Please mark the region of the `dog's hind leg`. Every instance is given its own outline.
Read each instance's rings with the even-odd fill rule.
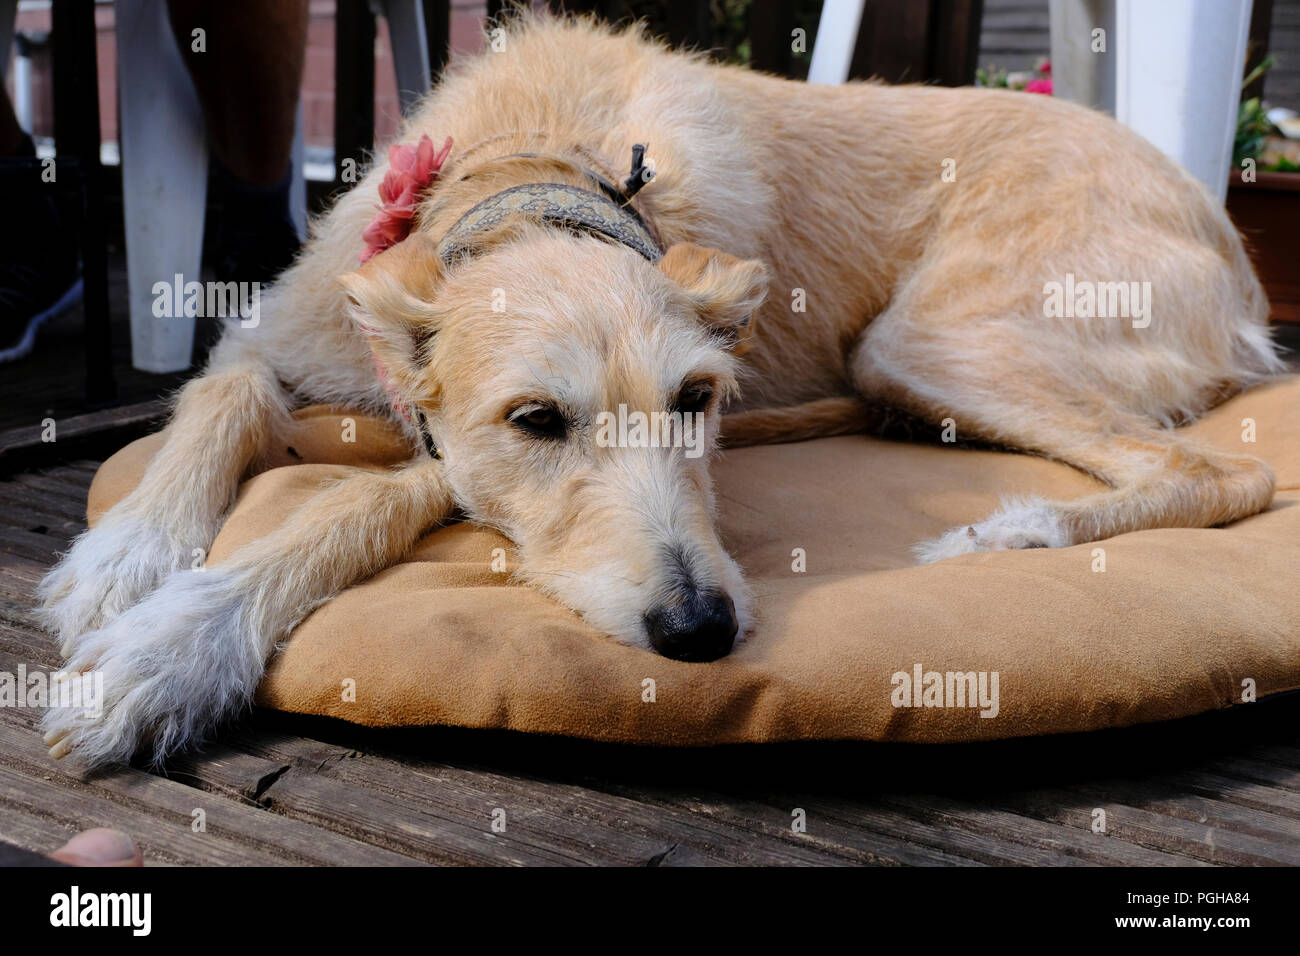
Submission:
[[[72,753],[91,766],[123,762],[144,746],[157,764],[169,754],[197,744],[218,722],[248,706],[274,646],[314,609],[347,586],[380,571],[401,557],[424,531],[452,514],[452,496],[440,462],[425,461],[392,472],[364,472],[330,484],[304,503],[276,531],[237,550],[225,560],[201,571],[174,570],[154,592],[102,628],[80,640],[67,670],[103,675],[102,713],[88,720],[72,708],[50,708],[42,722],[54,758]]]
[[[956,528],[916,548],[918,558],[927,562],[974,551],[1042,547],[1062,547],[1152,528],[1213,526],[1251,515],[1268,507],[1274,492],[1274,477],[1268,465],[1257,458],[1210,449],[1123,407],[1093,382],[1055,374],[1051,364],[1016,363],[1037,352],[1006,326],[970,326],[954,329],[882,329],[880,336],[865,335],[851,361],[855,382],[864,394],[934,423],[952,418],[959,435],[1000,444],[1059,460],[1102,479],[1110,489],[1074,501],[1058,502],[1039,499],[1008,501],[995,514]]]
[[[148,466],[140,484],[101,518],[94,528],[81,535],[39,586],[42,622],[59,639],[64,656],[71,656],[78,636],[102,627],[157,587],[168,573],[202,559],[215,536],[222,518],[233,501],[240,479],[288,414],[286,398],[271,367],[230,341],[221,343],[206,374],[188,383],[181,391],[162,446]]]
[[[1274,494],[1274,476],[1268,464],[1251,456],[1227,454],[1189,442],[1166,429],[1131,427],[1115,431],[1083,428],[1088,422],[1062,415],[1046,428],[1026,430],[1018,445],[1089,471],[1109,484],[1111,489],[1069,502],[1028,499],[1006,501],[999,511],[973,524],[961,526],[917,547],[917,557],[926,562],[972,551],[1037,547],[1062,547],[1152,528],[1211,527],[1254,514],[1268,506]],[[1043,414],[1054,415],[1057,410],[1046,408]]]

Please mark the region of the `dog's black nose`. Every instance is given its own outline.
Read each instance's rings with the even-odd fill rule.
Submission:
[[[738,627],[734,604],[731,598],[717,591],[693,592],[680,604],[656,608],[646,615],[645,621],[652,647],[659,653],[672,659],[691,662],[709,662],[725,656],[732,648]]]

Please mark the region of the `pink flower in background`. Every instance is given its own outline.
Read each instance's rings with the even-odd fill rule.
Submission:
[[[363,264],[376,254],[403,240],[409,234],[416,209],[422,193],[437,177],[451,150],[452,140],[449,136],[440,150],[436,150],[427,134],[415,146],[395,144],[389,147],[389,168],[379,188],[381,203],[378,212],[362,234],[367,245],[359,257]]]
[[[1038,72],[1045,77],[1050,77],[1052,73],[1050,60],[1045,60],[1038,68]]]
[[[1024,86],[1024,91],[1031,93],[1036,93],[1052,95],[1053,91],[1053,84],[1051,78],[1049,77],[1044,79],[1036,79],[1029,82]]]

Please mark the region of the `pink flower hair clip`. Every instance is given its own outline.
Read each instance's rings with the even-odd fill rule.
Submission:
[[[436,179],[452,148],[452,138],[448,137],[440,150],[435,150],[432,141],[426,133],[415,146],[396,144],[389,147],[389,168],[379,188],[381,203],[379,210],[362,234],[366,245],[360,256],[361,263],[406,238],[410,233],[416,208],[422,194]]]

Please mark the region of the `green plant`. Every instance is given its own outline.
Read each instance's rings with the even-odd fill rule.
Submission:
[[[1240,102],[1234,145],[1233,164],[1239,168],[1245,160],[1258,158],[1265,148],[1269,137],[1277,132],[1273,123],[1268,118],[1259,97],[1253,97]],[[1273,66],[1274,60],[1270,53],[1244,78],[1242,85],[1244,89],[1253,83]],[[1300,172],[1300,166],[1283,156],[1276,164],[1260,167],[1265,171],[1288,172]]]
[[[1049,94],[1053,91],[1050,60],[1041,57],[1032,71],[1009,72],[992,64],[984,68],[977,68],[975,72],[975,83],[976,87],[999,88]]]
[[[1257,158],[1262,150],[1267,139],[1274,129],[1272,122],[1268,119],[1259,98],[1251,98],[1240,103],[1234,145],[1233,164],[1239,168],[1244,160]]]
[[[975,85],[980,87],[999,88],[1008,88],[1008,72],[992,65],[986,68],[977,68],[975,75]]]

